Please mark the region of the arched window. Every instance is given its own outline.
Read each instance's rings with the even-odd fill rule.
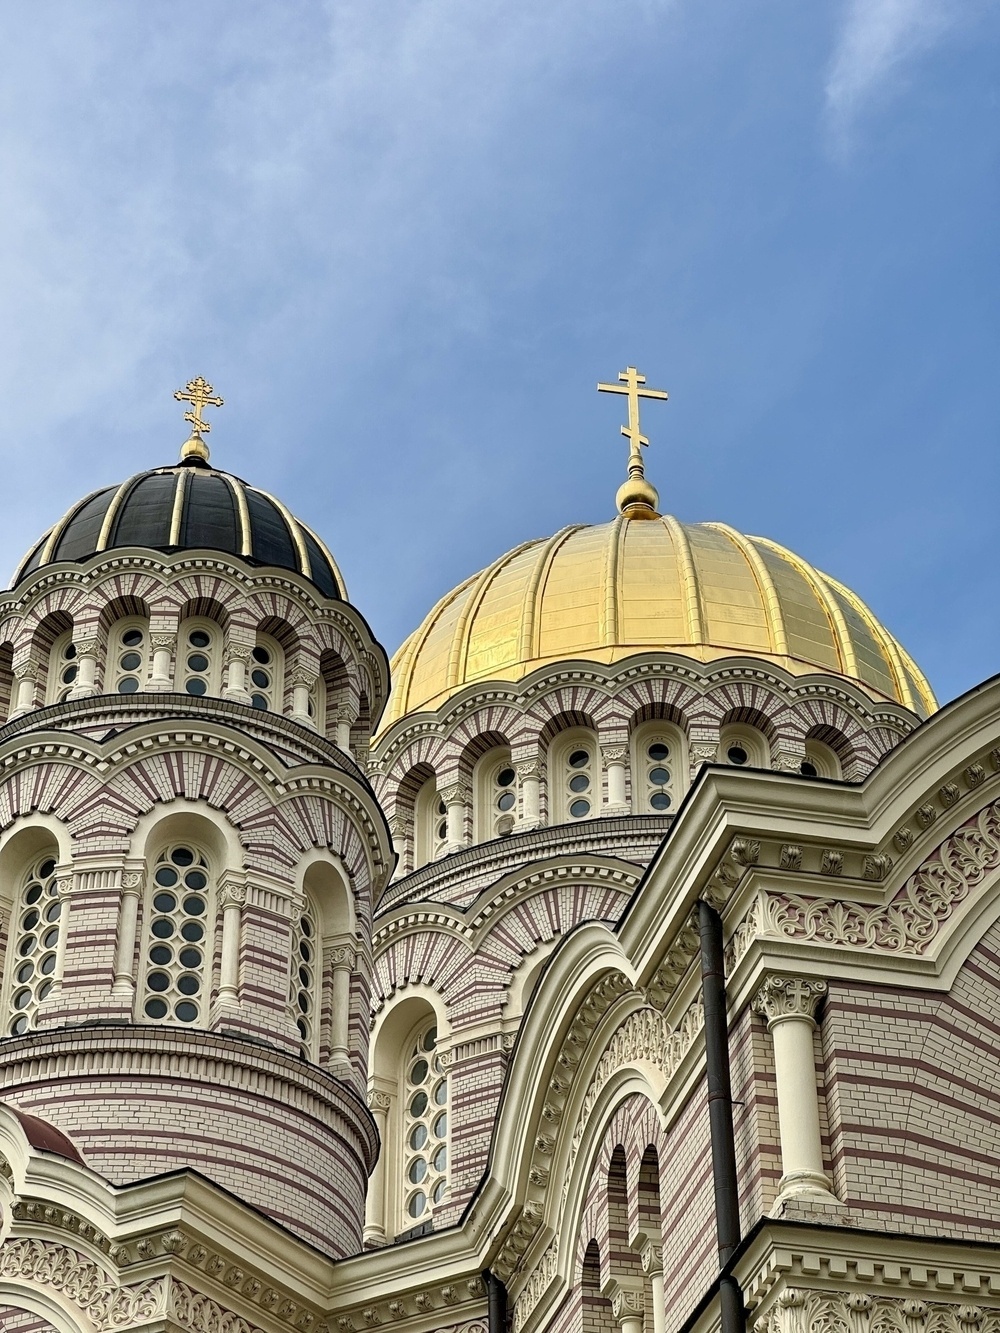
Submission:
[[[276,712],[283,712],[284,653],[277,641],[267,635],[258,634],[249,667],[249,678],[248,687],[251,693],[251,703],[254,708]]]
[[[601,773],[596,736],[587,729],[575,728],[557,736],[550,749],[548,767],[549,816],[552,823],[570,822],[595,817],[600,813],[601,791]]]
[[[294,930],[291,962],[290,1001],[301,1043],[301,1055],[315,1063],[318,1057],[320,1008],[320,980],[322,964],[322,944],[319,928],[319,916],[308,894]]]
[[[207,973],[205,959],[211,947],[210,924],[214,919],[211,910],[211,872],[208,857],[190,843],[172,844],[157,857],[147,898],[145,964],[142,1015],[150,1021],[189,1024],[203,1021],[207,1003]]]
[[[511,832],[514,826],[517,797],[517,777],[508,748],[499,747],[486,753],[477,763],[474,774],[474,841],[483,842]]]
[[[655,720],[644,723],[635,730],[632,740],[632,809],[634,813],[667,813],[677,808],[687,786],[687,763],[685,738],[679,728],[665,722]]]
[[[38,1007],[48,996],[55,981],[58,964],[62,909],[56,877],[56,860],[49,851],[35,857],[21,880],[18,897],[12,915],[7,973],[8,1017],[7,1029],[13,1036],[21,1035],[34,1028]]]
[[[68,630],[57,637],[53,643],[49,655],[46,691],[46,704],[60,702],[68,697],[77,678],[79,668],[76,660],[78,651],[72,641],[72,630]]]
[[[447,808],[437,789],[436,778],[432,777],[424,782],[417,795],[414,808],[415,869],[443,855],[447,842]]]
[[[839,779],[843,776],[840,760],[833,748],[824,742],[817,739],[810,738],[805,741],[805,757],[799,768],[803,776]]]
[[[730,724],[721,729],[719,757],[721,762],[740,767],[766,768],[770,767],[770,752],[766,737],[754,727],[746,724]]]
[[[117,621],[109,630],[107,659],[105,671],[105,693],[131,694],[142,689],[149,670],[149,641],[148,622],[136,616]]]
[[[413,1226],[430,1217],[447,1193],[449,1146],[448,1121],[448,1081],[437,1054],[437,1026],[432,1022],[417,1027],[405,1049],[405,1064],[402,1081],[403,1214],[402,1228]]]
[[[218,625],[204,618],[190,618],[183,621],[179,629],[175,684],[177,690],[194,696],[217,695],[221,689],[221,663],[222,633]]]

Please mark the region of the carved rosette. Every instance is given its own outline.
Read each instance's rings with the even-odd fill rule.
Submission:
[[[472,797],[471,789],[467,784],[458,782],[441,789],[439,793],[441,799],[447,807],[455,804],[468,805]]]
[[[753,1001],[754,1011],[766,1018],[770,1029],[778,1022],[793,1019],[814,1024],[819,1004],[828,991],[827,982],[820,980],[775,976],[770,976],[763,982]]]
[[[219,889],[219,904],[222,909],[229,907],[244,907],[247,900],[247,890],[245,885],[234,883],[226,883]]]

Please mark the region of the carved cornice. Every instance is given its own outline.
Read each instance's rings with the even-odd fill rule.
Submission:
[[[18,1279],[59,1292],[80,1309],[99,1333],[134,1326],[164,1314],[166,1288],[165,1279],[157,1278],[129,1286],[121,1286],[111,1274],[77,1251],[38,1240],[8,1239],[0,1249],[0,1277]]]
[[[821,1330],[842,1333],[1000,1333],[1000,1311],[965,1301],[947,1303],[937,1299],[869,1294],[863,1291],[819,1291],[790,1287],[780,1293],[770,1311],[752,1324],[753,1333],[817,1333]]]
[[[737,962],[755,938],[790,940],[833,946],[863,947],[879,953],[915,957],[926,955],[954,912],[984,878],[1000,866],[1000,801],[993,802],[959,828],[911,875],[887,903],[871,906],[847,901],[788,893],[761,892],[735,933],[733,956]]]

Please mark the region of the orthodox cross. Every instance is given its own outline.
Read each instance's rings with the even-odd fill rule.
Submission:
[[[175,391],[174,398],[179,401],[189,402],[193,409],[184,413],[184,420],[192,425],[192,437],[199,437],[204,433],[210,433],[211,424],[202,419],[202,410],[207,405],[219,407],[225,404],[222,396],[213,396],[213,386],[200,376],[188,382],[185,389]]]
[[[641,434],[639,398],[667,400],[667,391],[645,388],[646,380],[632,365],[618,375],[619,384],[597,383],[598,391],[628,395],[628,426],[621,425],[621,434],[630,440],[629,475],[643,476],[644,470],[641,446],[648,446],[649,440]]]

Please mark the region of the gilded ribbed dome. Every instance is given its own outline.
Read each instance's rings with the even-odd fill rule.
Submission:
[[[571,659],[610,664],[647,651],[672,652],[703,662],[734,656],[750,656],[772,662],[796,675],[824,671],[858,682],[873,696],[896,701],[924,717],[938,707],[928,683],[909,655],[854,593],[771,540],[745,536],[721,523],[683,524],[671,516],[656,516],[640,521],[621,515],[609,524],[567,527],[550,539],[522,544],[446,595],[400,648],[392,662],[393,688],[384,726],[414,711],[435,708],[469,683],[493,680],[513,682],[546,665]]]
[[[290,569],[310,579],[325,596],[342,600],[346,595],[343,582],[331,555],[319,538],[272,496],[194,457],[177,465],[140,472],[120,484],[99,489],[79,501],[33,547],[15,574],[14,587],[36,569],[52,564],[83,561],[96,554],[124,547],[142,547],[165,551],[204,549],[235,555],[251,565]]]

